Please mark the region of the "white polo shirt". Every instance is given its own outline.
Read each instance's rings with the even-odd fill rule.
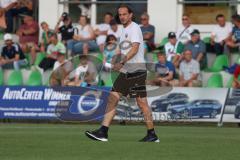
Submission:
[[[0,8],[6,8],[7,7],[12,3],[16,2],[18,0],[0,0]]]
[[[229,37],[229,36],[232,31],[232,24],[230,23],[226,23],[224,27],[222,27],[218,25],[216,25],[213,29],[212,34],[211,32],[211,36],[215,37],[215,42],[218,43],[222,42],[224,40]]]
[[[141,70],[146,70],[146,66],[144,56],[144,44],[142,32],[139,25],[134,22],[133,22],[125,28],[123,28],[122,33],[120,39],[120,45],[121,53],[125,55],[129,54],[128,53],[132,48],[132,44],[135,43],[139,43],[139,49],[136,55],[126,63],[120,71],[124,73],[132,73]]]

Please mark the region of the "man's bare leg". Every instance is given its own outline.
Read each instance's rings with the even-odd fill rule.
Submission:
[[[109,98],[108,97],[108,102],[105,116],[104,117],[104,121],[103,119],[102,126],[104,126],[109,127],[116,113],[116,108],[120,99],[120,97],[119,93],[115,92],[111,92]]]
[[[147,98],[142,98],[138,97],[140,98],[136,98],[137,103],[139,107],[142,111],[144,115],[144,118],[148,132],[147,130],[147,136],[143,138],[143,139],[139,141],[142,142],[160,142],[160,141],[157,136],[154,129],[154,125],[153,121],[152,112],[148,104]]]
[[[146,125],[146,126],[148,130],[153,129],[154,129],[153,119],[152,114],[152,112],[148,104],[147,98],[136,98],[137,103],[139,107],[143,113],[144,114],[144,118]]]
[[[102,123],[102,125],[98,130],[91,132],[92,131],[88,131],[84,134],[90,138],[94,140],[101,141],[105,142],[108,141],[108,130],[111,123],[116,113],[116,108],[119,101],[120,97],[119,93],[115,92],[111,92],[108,99],[108,102],[106,110],[104,117],[104,119]]]

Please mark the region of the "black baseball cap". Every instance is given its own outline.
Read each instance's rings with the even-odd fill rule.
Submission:
[[[200,33],[200,31],[196,29],[195,28],[191,34],[192,36],[197,34],[198,36]]]
[[[64,12],[62,15],[64,21],[67,20],[68,20],[68,16],[69,16],[67,12]]]
[[[169,39],[176,38],[176,34],[174,32],[170,32],[168,35],[168,37]]]

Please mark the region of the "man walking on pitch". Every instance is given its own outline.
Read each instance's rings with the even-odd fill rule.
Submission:
[[[116,108],[121,96],[129,96],[132,98],[136,98],[137,103],[144,115],[144,117],[148,131],[147,136],[143,138],[140,142],[160,142],[156,134],[155,133],[151,110],[148,105],[146,89],[146,79],[147,77],[146,66],[144,58],[144,45],[142,33],[139,25],[132,21],[133,15],[133,11],[127,6],[123,5],[119,7],[118,12],[119,18],[124,27],[120,40],[120,46],[121,52],[124,56],[123,60],[119,63],[113,64],[113,69],[120,72],[120,73],[114,84],[108,100],[107,110],[101,127],[97,130],[92,132],[88,131],[84,134],[91,139],[104,142],[108,141],[108,133],[109,127],[116,113]]]

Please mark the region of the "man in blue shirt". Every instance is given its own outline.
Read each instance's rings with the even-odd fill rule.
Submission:
[[[235,27],[234,25],[232,32],[229,37],[226,43],[228,47],[233,48],[235,48],[240,47],[240,17],[238,14],[234,19],[234,23]]]
[[[153,25],[149,24],[149,15],[147,13],[143,13],[141,16],[141,30],[143,34],[143,36],[145,43],[147,46],[148,51],[154,50],[155,48],[155,40],[154,42],[155,34],[155,27]]]
[[[207,64],[206,47],[205,43],[201,40],[200,35],[200,34],[199,30],[195,29],[191,34],[191,39],[185,46],[184,52],[185,51],[189,50],[193,53],[192,54],[193,59],[200,63],[201,67],[201,69],[204,69],[205,68]]]
[[[172,82],[174,78],[176,72],[173,63],[166,60],[166,56],[165,53],[161,52],[162,53],[158,53],[158,61],[159,61],[155,66],[155,70],[156,74],[155,77],[157,77],[153,80],[149,81],[150,86],[151,85],[164,86],[168,86],[172,85]]]

